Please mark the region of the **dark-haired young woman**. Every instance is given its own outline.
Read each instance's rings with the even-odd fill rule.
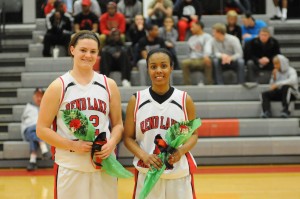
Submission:
[[[133,163],[136,169],[134,196],[133,198],[138,198],[140,192],[143,187],[145,176],[151,164],[156,168],[162,167],[162,162],[154,152],[155,148],[154,140],[156,135],[160,134],[163,139],[167,129],[174,123],[186,120],[191,120],[195,118],[195,107],[192,99],[187,93],[170,86],[170,76],[173,69],[173,63],[172,56],[168,50],[160,48],[149,51],[147,58],[147,70],[151,80],[152,87],[139,91],[132,96],[128,104],[125,123],[124,138],[125,146],[135,155]],[[173,164],[174,168],[165,171],[150,193],[147,198],[168,199],[195,198],[193,178],[192,172],[196,169],[196,165],[194,159],[189,151],[194,147],[197,142],[198,137],[196,131],[190,139],[173,154],[169,160],[169,164]]]
[[[96,34],[90,31],[80,31],[72,37],[69,47],[70,54],[73,58],[73,65],[72,69],[52,82],[45,92],[44,97],[41,103],[37,128],[38,137],[55,147],[54,155],[57,171],[55,187],[55,198],[62,199],[70,198],[75,199],[90,199],[103,198],[108,199],[117,198],[117,179],[106,174],[92,164],[91,157],[92,142],[87,142],[79,140],[68,130],[62,119],[62,110],[75,109],[81,110],[96,128],[95,137],[100,132],[106,132],[107,142],[103,147],[101,151],[95,154],[98,158],[105,159],[114,151],[115,147],[122,137],[123,127],[121,112],[120,94],[117,85],[113,80],[106,77],[93,71],[93,66],[96,61],[100,46],[100,43]],[[53,128],[50,127],[53,122]],[[109,123],[111,127],[109,131]]]

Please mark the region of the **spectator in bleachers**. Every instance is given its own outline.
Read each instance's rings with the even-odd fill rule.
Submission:
[[[164,19],[164,23],[163,27],[160,27],[159,30],[159,37],[160,37],[165,41],[165,45],[168,50],[170,51],[174,58],[173,62],[174,62],[173,70],[174,69],[179,69],[179,65],[178,63],[176,49],[175,51],[176,42],[178,38],[178,33],[176,29],[174,27],[174,21],[172,17],[167,17]]]
[[[81,30],[88,30],[98,33],[98,26],[99,22],[98,21],[98,17],[90,10],[91,2],[92,1],[86,0],[82,0],[81,3],[82,8],[82,12],[81,12],[74,16],[74,32],[77,33]]]
[[[282,103],[283,109],[281,113],[281,117],[285,118],[289,117],[290,113],[289,109],[289,105],[291,101],[297,99],[299,94],[298,89],[298,81],[297,72],[294,68],[289,65],[289,61],[284,55],[278,55],[273,58],[274,69],[272,73],[272,76],[270,80],[270,90],[266,91],[261,94],[262,106],[262,113],[261,117],[266,118],[272,117],[270,101],[281,101]]]
[[[192,24],[191,28],[192,36],[189,38],[188,43],[190,50],[189,58],[182,61],[181,65],[183,73],[183,80],[185,85],[190,85],[191,81],[190,72],[195,70],[199,70],[204,71],[205,80],[205,84],[213,84],[212,71],[213,71],[212,67],[212,63],[210,57],[212,52],[212,48],[211,44],[212,36],[209,34],[203,31],[204,25],[201,21],[197,21]]]
[[[43,56],[46,57],[50,57],[51,55],[51,46],[59,45],[63,45],[65,48],[67,53],[68,46],[72,32],[72,20],[73,20],[70,14],[65,12],[64,11],[63,3],[59,1],[58,1],[54,3],[55,9],[56,10],[54,10],[46,16],[46,21],[47,31],[44,37],[43,42],[44,45],[43,50]]]
[[[28,171],[32,171],[37,169],[37,153],[40,148],[43,158],[48,158],[52,157],[45,142],[39,139],[36,134],[36,125],[38,117],[39,108],[44,92],[41,88],[36,88],[32,97],[33,103],[27,103],[21,118],[21,130],[22,136],[25,140],[29,142],[30,146],[30,159],[27,168]]]
[[[238,15],[236,11],[232,10],[230,10],[227,14],[227,19],[226,30],[228,34],[236,36],[240,41],[242,44],[242,32],[241,28],[237,23],[238,19]]]
[[[116,30],[112,30],[111,34],[109,36],[105,45],[102,49],[101,54],[101,64],[100,70],[101,74],[103,74],[107,76],[109,76],[110,72],[113,71],[120,71],[121,73],[122,85],[125,87],[130,87],[131,85],[130,80],[131,66],[129,58],[127,53],[127,49],[124,43],[121,39],[121,35],[119,31],[120,30],[114,29]]]
[[[101,15],[101,12],[100,7],[97,1],[95,0],[76,0],[74,3],[73,9],[74,9],[73,15],[75,16],[76,15],[82,12],[83,10],[82,11],[82,6],[83,4],[87,5],[91,5],[90,6],[89,8],[92,13],[93,13],[98,17],[102,16]]]
[[[242,20],[243,20],[242,31],[242,37],[244,42],[247,42],[258,36],[260,29],[267,26],[267,25],[263,20],[255,19],[253,17],[250,13],[246,13],[243,17]]]
[[[126,22],[126,30],[128,30],[130,26],[134,21],[135,16],[138,15],[142,15],[142,4],[140,1],[136,0],[121,0],[117,5],[118,12],[121,13],[125,16]]]
[[[242,46],[237,37],[230,35],[226,33],[226,26],[220,23],[218,23],[213,26],[213,35],[214,39],[212,40],[213,60],[216,82],[218,84],[224,84],[223,77],[223,70],[233,70],[237,73],[238,79],[238,83],[244,83],[245,73],[245,68],[244,63]]]
[[[280,20],[285,21],[287,20],[288,4],[288,0],[281,0],[282,6],[282,11],[280,8],[279,4],[279,0],[273,0],[274,5],[275,9],[274,12],[274,16],[270,19],[273,20],[278,20],[282,19]]]
[[[50,13],[55,9],[54,3],[60,0],[48,0],[47,3],[44,8],[44,15],[46,16]],[[63,9],[65,13],[67,10],[66,6],[67,5],[63,4]]]
[[[258,37],[246,43],[244,52],[247,65],[247,72],[248,70],[247,78],[249,82],[256,82],[259,72],[265,71],[269,71],[266,76],[267,82],[270,78],[271,72],[272,72],[274,68],[272,60],[277,54],[280,54],[280,47],[278,42],[275,38],[271,36],[269,29],[267,27],[260,29],[259,35]]]
[[[129,37],[128,39],[131,43],[132,62],[132,65],[135,66],[139,58],[138,45],[138,41],[142,38],[146,36],[145,23],[144,17],[141,15],[136,15],[134,24],[131,25],[128,32]]]
[[[110,2],[115,2],[116,4],[120,1],[118,0],[97,0],[98,3],[100,7],[101,11],[101,13],[106,13],[107,11],[107,4]]]
[[[146,58],[149,51],[153,49],[160,48],[165,48],[165,43],[163,39],[159,37],[159,29],[157,25],[149,24],[146,27],[146,36],[140,39],[138,43],[138,50],[140,57],[140,59],[137,64],[140,76],[140,85],[144,86],[147,85],[147,69]]]
[[[182,0],[179,4],[177,10],[174,10],[174,12],[178,17],[178,25],[179,41],[185,41],[187,31],[188,31],[191,26],[192,23],[201,19],[202,12],[202,8],[201,3],[197,0]]]
[[[121,38],[123,42],[125,42],[125,38],[126,24],[125,16],[122,13],[118,12],[117,11],[117,5],[116,3],[111,1],[107,5],[107,12],[101,15],[100,20],[100,33],[101,31],[100,40],[101,46],[102,48],[104,44],[105,46],[106,37],[110,35],[112,29],[118,29],[121,34]]]
[[[172,16],[173,10],[173,4],[171,0],[153,0],[149,3],[147,11],[148,16],[147,23],[148,25],[149,23],[158,25],[160,28],[163,24],[163,21],[166,16]]]

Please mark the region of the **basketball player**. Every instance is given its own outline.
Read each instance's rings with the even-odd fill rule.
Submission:
[[[162,165],[161,160],[153,152],[155,148],[154,140],[156,135],[159,134],[164,138],[167,129],[173,124],[180,121],[195,119],[195,109],[193,101],[187,93],[170,86],[170,76],[173,69],[173,59],[171,54],[165,49],[160,48],[150,51],[147,57],[147,69],[152,83],[151,87],[137,92],[136,94],[132,96],[128,104],[125,123],[124,140],[126,147],[135,155],[133,163],[137,170],[135,178],[136,182],[133,198],[138,198],[140,191],[143,186],[146,173],[151,165],[159,169]],[[198,137],[195,131],[190,139],[173,154],[169,160],[169,164],[175,164],[173,169],[164,171],[161,177],[152,190],[147,198],[164,199],[180,199],[184,198],[188,199],[195,198],[193,178],[192,172],[196,169],[196,165],[192,155],[188,152],[196,145]]]
[[[100,43],[96,34],[90,31],[80,31],[74,35],[70,42],[69,48],[69,52],[73,59],[73,69],[63,75],[52,82],[46,91],[43,99],[41,105],[37,127],[38,136],[55,148],[55,162],[57,165],[56,187],[55,197],[62,199],[70,198],[75,199],[94,199],[98,198],[107,199],[113,199],[117,198],[117,179],[108,175],[100,170],[94,167],[91,162],[91,155],[92,142],[88,142],[77,140],[75,136],[71,134],[62,119],[62,110],[77,108],[83,112],[95,127],[96,131],[95,136],[101,132],[105,132],[109,142],[102,147],[102,151],[96,153],[97,158],[105,159],[111,154],[122,137],[123,127],[121,112],[120,94],[116,84],[113,80],[106,77],[93,71],[93,66],[96,61],[100,46]],[[50,127],[53,121],[53,131]],[[109,124],[111,127],[111,132],[109,129]]]

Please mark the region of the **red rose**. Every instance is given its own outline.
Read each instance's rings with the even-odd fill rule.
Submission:
[[[77,129],[81,127],[81,123],[80,119],[74,119],[72,120],[71,120],[70,125],[71,129],[73,126],[76,130]]]
[[[179,129],[180,131],[180,133],[184,133],[188,132],[189,129],[188,126],[184,125],[180,125]]]

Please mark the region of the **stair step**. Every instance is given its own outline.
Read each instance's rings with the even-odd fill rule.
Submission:
[[[12,107],[0,107],[0,114],[3,115],[8,115],[13,114],[13,112]]]
[[[1,99],[3,97],[17,97],[17,93],[16,89],[11,89],[7,90],[0,90],[0,95]]]
[[[25,66],[25,58],[0,58],[0,67],[18,66]]]
[[[21,74],[19,73],[16,74],[12,73],[1,73],[0,76],[0,82],[5,82],[10,81],[10,82],[14,81],[12,82],[17,82],[21,81]]]
[[[25,72],[25,66],[0,66],[0,73],[9,73],[16,72],[20,73]]]
[[[8,125],[7,124],[3,125],[5,124],[0,124],[0,133],[4,132],[8,132]]]
[[[22,85],[21,81],[19,82],[1,82],[0,80],[0,88],[18,88],[22,87]]]

